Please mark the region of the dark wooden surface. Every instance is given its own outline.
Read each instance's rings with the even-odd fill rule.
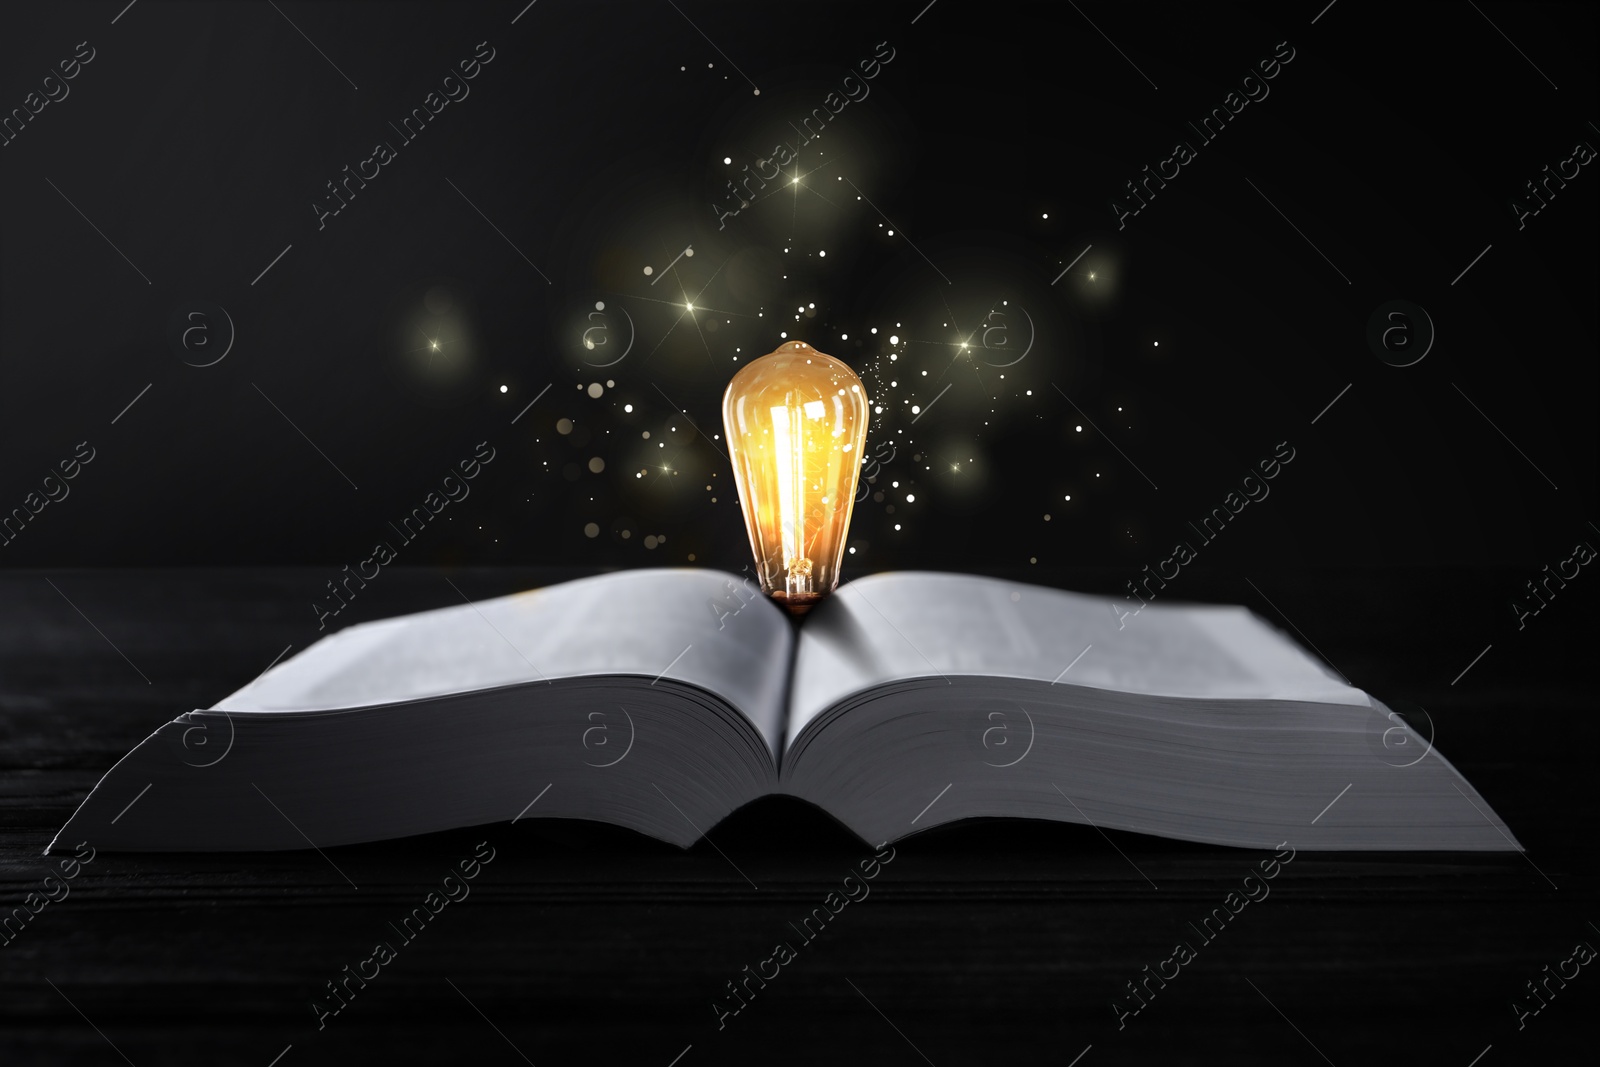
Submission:
[[[1121,1031],[1111,1005],[1147,964],[1154,967],[1263,855],[1061,825],[987,822],[936,830],[905,841],[871,887],[720,1030],[711,1005],[747,963],[754,968],[868,851],[818,811],[772,800],[739,812],[688,853],[609,828],[536,819],[379,845],[264,855],[100,855],[0,953],[0,1065],[38,1064],[322,1064],[411,1062],[700,1064],[787,1063],[977,1064],[1078,1063],[1389,1063],[1561,1063],[1592,1048],[1600,978],[1587,966],[1519,1029],[1510,1004],[1582,939],[1597,946],[1592,609],[1577,590],[1517,631],[1505,602],[1523,577],[1510,572],[1329,571],[1250,574],[1274,610],[1238,576],[1184,571],[1187,597],[1247,603],[1283,626],[1282,610],[1357,686],[1427,708],[1442,752],[1483,792],[1529,849],[1527,855],[1320,855],[1303,853]],[[310,602],[327,573],[283,570],[0,572],[0,905],[7,914],[55,867],[41,850],[102,773],[165,719],[211,703],[259,673],[288,643],[301,650],[317,636]],[[321,1031],[309,1005],[346,964],[353,966],[481,840],[497,850],[465,901],[450,905]],[[342,622],[460,602],[444,573],[474,599],[576,575],[553,570],[413,570],[388,569]],[[1110,592],[1120,575],[1027,572],[1021,579]],[[1489,643],[1494,647],[1453,686],[1457,673]]]

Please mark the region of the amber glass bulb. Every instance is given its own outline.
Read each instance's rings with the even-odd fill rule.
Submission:
[[[856,490],[868,420],[868,406],[864,387],[852,368],[801,341],[791,341],[742,368],[732,379],[724,397],[723,415],[735,480],[763,591],[794,613],[803,613],[836,588]]]

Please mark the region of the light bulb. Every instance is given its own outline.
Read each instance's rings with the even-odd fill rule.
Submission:
[[[857,487],[868,420],[867,396],[859,378],[846,364],[799,341],[790,341],[739,370],[730,382],[723,401],[723,415],[735,480],[762,590],[795,614],[802,614],[835,589]]]

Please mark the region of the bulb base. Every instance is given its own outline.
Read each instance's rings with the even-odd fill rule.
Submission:
[[[824,599],[826,594],[812,593],[797,594],[792,596],[781,590],[774,590],[769,596],[792,616],[803,615],[810,611],[817,603]]]

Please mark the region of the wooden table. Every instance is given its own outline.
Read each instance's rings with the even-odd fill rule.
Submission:
[[[820,901],[869,850],[822,814],[793,802],[766,801],[738,813],[688,853],[608,827],[537,819],[319,854],[98,855],[0,951],[0,1064],[335,1064],[405,1062],[506,1064],[997,1063],[1436,1063],[1453,1065],[1562,1062],[1591,1048],[1600,977],[1586,966],[1518,1025],[1512,1001],[1538,1006],[1523,984],[1559,967],[1580,940],[1600,947],[1595,871],[1594,720],[1591,605],[1572,595],[1516,633],[1502,594],[1520,583],[1509,572],[1334,571],[1250,575],[1356,685],[1428,708],[1441,750],[1482,791],[1530,850],[1524,855],[1298,853],[1265,900],[1250,906],[1120,1029],[1113,1001],[1165,957],[1262,855],[1066,825],[984,822],[935,830],[903,842],[866,899],[849,907],[720,1029],[713,1005]],[[105,770],[164,720],[212,703],[256,675],[288,645],[301,650],[317,636],[310,601],[329,575],[320,569],[0,572],[0,901],[7,915],[57,866],[40,852]],[[496,850],[464,901],[450,905],[320,1029],[311,1005],[397,921],[484,839]],[[475,599],[578,575],[553,569],[391,570],[353,608],[351,621],[460,602],[444,574]],[[1282,624],[1238,576],[1185,572],[1186,597],[1245,602]],[[1114,590],[1116,575],[1090,571],[1012,576],[1089,590]],[[1456,672],[1489,643],[1494,648],[1452,686]]]

